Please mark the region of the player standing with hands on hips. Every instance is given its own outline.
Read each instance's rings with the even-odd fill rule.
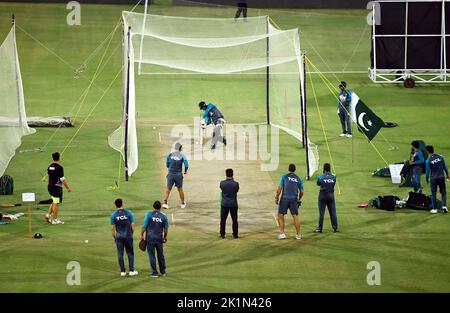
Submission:
[[[281,177],[276,193],[275,202],[278,206],[278,221],[280,233],[278,238],[281,240],[286,239],[285,230],[285,216],[289,208],[293,219],[296,231],[296,239],[300,241],[302,237],[300,233],[300,223],[298,215],[298,208],[301,203],[301,199],[304,193],[303,183],[302,179],[295,174],[296,168],[295,164],[290,164],[288,168],[289,172]],[[282,192],[281,198],[279,197]]]
[[[334,194],[334,187],[336,183],[336,176],[331,173],[331,167],[329,163],[325,163],[323,169],[323,174],[317,178],[317,184],[320,188],[318,200],[319,215],[319,219],[318,226],[315,230],[316,233],[322,233],[324,216],[325,212],[325,208],[327,207],[330,215],[332,227],[334,232],[338,232],[338,223],[336,213],[336,208]]]
[[[46,214],[44,218],[46,222],[55,225],[65,224],[58,217],[59,204],[62,203],[63,197],[63,186],[67,189],[68,193],[72,191],[68,185],[67,181],[64,176],[64,169],[60,163],[60,155],[58,151],[52,154],[53,163],[49,165],[47,171],[49,180],[48,185],[48,191],[52,199],[52,203],[47,214]]]
[[[201,123],[201,128],[205,129],[207,125],[214,124],[214,130],[212,139],[211,144],[211,150],[215,150],[217,142],[220,141],[226,146],[226,138],[222,135],[223,127],[226,122],[223,115],[216,105],[212,103],[206,104],[203,100],[199,104],[199,109],[204,111],[203,116]]]

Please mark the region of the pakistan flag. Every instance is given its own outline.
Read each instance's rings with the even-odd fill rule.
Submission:
[[[357,124],[360,132],[364,133],[369,140],[370,141],[376,136],[380,129],[380,128],[385,126],[384,121],[376,115],[368,106],[364,104],[358,96],[354,92],[352,93],[351,110],[351,115],[353,122]]]

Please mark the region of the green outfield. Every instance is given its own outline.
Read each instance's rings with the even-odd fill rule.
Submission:
[[[159,134],[168,134],[167,125],[182,123],[192,126],[192,118],[199,115],[197,104],[201,99],[218,103],[230,123],[257,123],[265,121],[265,100],[264,81],[260,76],[178,75],[145,76],[137,78],[138,118],[140,161],[138,170],[126,184],[120,172],[120,189],[109,190],[119,176],[119,155],[108,146],[107,137],[121,123],[121,75],[96,107],[94,107],[121,67],[120,28],[116,33],[106,54],[109,62],[101,70],[83,104],[75,105],[92,78],[103,52],[95,54],[80,77],[74,78],[74,70],[80,66],[113,29],[120,20],[122,10],[130,10],[131,6],[99,5],[82,4],[81,26],[67,26],[65,4],[26,4],[0,3],[0,42],[10,30],[10,17],[13,12],[17,19],[17,40],[28,116],[74,116],[76,128],[62,129],[40,128],[35,135],[26,136],[6,172],[15,179],[15,195],[0,197],[0,203],[20,202],[21,192],[35,191],[39,200],[48,198],[46,184],[40,180],[49,163],[52,152],[63,150],[84,120],[90,116],[61,158],[66,177],[74,192],[66,194],[59,213],[66,224],[61,226],[47,225],[43,219],[47,206],[33,208],[33,230],[44,235],[42,240],[28,240],[27,218],[0,227],[0,292],[380,292],[448,292],[450,288],[449,246],[450,216],[406,209],[392,212],[356,208],[358,204],[378,195],[392,194],[406,197],[408,190],[391,184],[390,179],[372,177],[370,172],[386,164],[359,132],[355,134],[353,163],[351,140],[338,137],[340,130],[334,98],[316,74],[312,76],[341,191],[336,197],[341,233],[333,234],[326,215],[324,234],[313,234],[317,221],[317,187],[314,180],[305,182],[305,195],[300,214],[304,239],[296,242],[290,219],[287,225],[288,240],[277,241],[278,230],[272,216],[276,209],[273,199],[276,183],[291,162],[296,162],[301,176],[306,175],[304,152],[297,140],[281,132],[279,169],[266,177],[265,185],[274,189],[261,196],[256,183],[240,179],[239,170],[235,175],[244,190],[248,184],[242,205],[242,239],[221,241],[218,236],[218,203],[204,200],[212,186],[218,186],[220,177],[207,177],[198,162],[186,179],[186,185],[200,186],[187,194],[188,209],[181,213],[177,209],[168,212],[170,222],[175,215],[175,226],[170,229],[168,242],[165,246],[168,276],[151,281],[147,254],[135,249],[138,277],[120,278],[115,246],[111,237],[109,221],[115,198],[121,197],[136,216],[139,226],[154,200],[162,198],[164,182],[166,145],[160,143]],[[333,84],[344,79],[366,104],[385,120],[399,123],[400,127],[382,130],[373,143],[388,162],[400,162],[408,157],[411,140],[418,139],[434,145],[437,152],[450,158],[449,85],[432,85],[406,89],[402,86],[373,84],[365,73],[370,63],[370,28],[366,23],[367,10],[302,10],[252,9],[250,15],[269,15],[283,29],[298,27],[301,33],[301,44],[314,64],[323,72],[345,72],[325,75]],[[160,4],[149,8],[152,14],[201,17],[233,17],[235,8],[178,7]],[[311,140],[319,146],[320,166],[330,161],[309,79],[308,86],[309,129]],[[66,285],[67,263],[73,260],[81,263],[81,286]],[[376,260],[381,264],[381,286],[367,286],[367,263]],[[44,152],[26,152],[46,145]],[[23,212],[24,208],[14,208],[2,212]],[[178,213],[182,215],[183,223],[176,224]],[[247,165],[237,162],[235,166],[245,170]],[[172,194],[172,202],[176,204],[176,194]]]

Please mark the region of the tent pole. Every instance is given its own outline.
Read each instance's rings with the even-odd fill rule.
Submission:
[[[127,38],[128,45],[127,54],[127,73],[126,90],[126,94],[125,115],[124,113],[125,123],[124,155],[125,169],[125,180],[127,181],[129,180],[128,163],[128,119],[129,105],[129,101],[130,67],[130,48],[131,40],[130,42],[131,34],[130,36],[131,31],[131,27],[128,27]]]
[[[18,111],[18,119],[20,127],[24,126],[23,125],[21,107],[21,101],[20,89],[19,76],[18,59],[17,52],[16,35],[16,31],[15,16],[13,13],[12,18],[12,22],[13,42],[14,64],[15,66],[16,90],[17,95]]]
[[[267,120],[267,124],[270,125],[270,86],[269,82],[270,76],[270,70],[269,61],[270,63],[269,56],[269,16],[267,16],[266,19],[266,36],[267,34],[266,41],[266,91],[266,106]]]
[[[303,56],[303,77],[304,75],[303,84],[303,89],[302,87],[303,93],[303,111],[304,117],[303,115],[304,123],[304,142],[306,155],[307,179],[308,180],[310,180],[310,176],[309,155],[309,146],[308,141],[309,143],[308,133],[307,112],[306,90],[306,65],[305,56]]]

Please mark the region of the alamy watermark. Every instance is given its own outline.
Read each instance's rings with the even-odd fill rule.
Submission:
[[[81,266],[79,262],[75,261],[71,261],[67,263],[66,268],[69,271],[66,276],[66,284],[69,286],[77,286],[81,285]]]
[[[380,286],[381,284],[381,266],[379,262],[377,261],[369,261],[366,267],[369,272],[366,277],[366,281],[369,286]]]
[[[76,25],[77,26],[81,25],[81,6],[79,2],[77,1],[71,1],[67,3],[66,8],[66,9],[71,11],[67,14],[66,20],[67,24],[67,25],[72,26]]]
[[[250,161],[261,161],[260,167],[261,171],[274,171],[278,169],[279,163],[279,129],[266,124],[227,124],[221,130],[221,134],[214,133],[214,127],[207,127],[202,129],[199,118],[194,118],[194,128],[184,125],[177,125],[173,126],[170,133],[171,141],[173,142],[172,147],[178,142],[183,145],[183,152],[190,160],[205,160],[209,161],[216,160],[239,161],[249,160]],[[219,140],[212,150],[214,136],[226,137],[226,146],[223,140]]]

